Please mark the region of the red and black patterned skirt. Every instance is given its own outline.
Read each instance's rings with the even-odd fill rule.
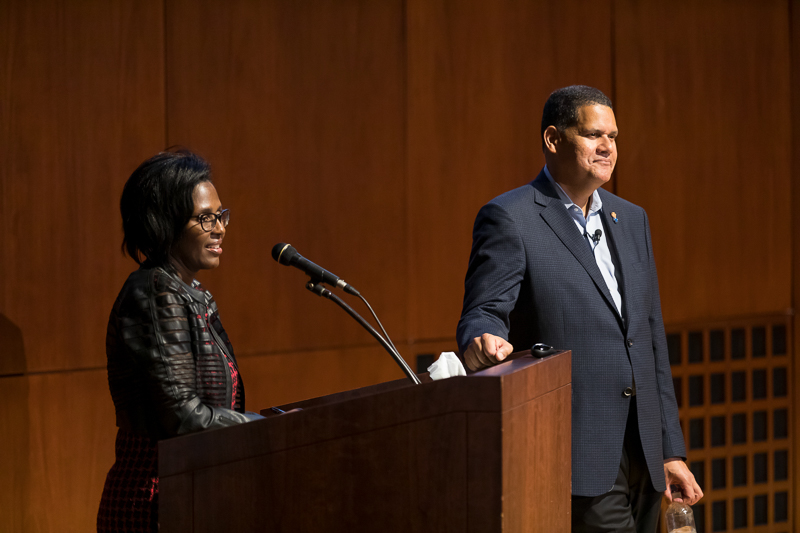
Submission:
[[[97,517],[97,529],[98,533],[113,532],[158,532],[158,442],[148,437],[128,432],[120,429],[117,435],[115,447],[116,460],[107,476]]]

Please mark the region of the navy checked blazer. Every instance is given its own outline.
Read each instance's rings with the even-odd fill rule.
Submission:
[[[507,339],[517,351],[527,349],[537,342],[572,351],[572,494],[582,496],[596,496],[610,491],[618,474],[630,399],[622,391],[635,385],[640,438],[655,491],[665,491],[663,459],[686,455],[673,388],[648,221],[644,209],[599,188],[602,204],[601,217],[614,259],[623,302],[622,316],[617,310],[590,248],[543,172],[532,183],[498,196],[480,209],[475,222],[461,318],[456,333],[462,354],[473,338],[487,333]]]

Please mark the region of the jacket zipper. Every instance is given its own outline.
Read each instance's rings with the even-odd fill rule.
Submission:
[[[223,353],[224,357],[232,363],[239,373],[238,365],[236,361],[227,351],[224,343],[221,338],[211,324],[207,312],[205,322],[215,341],[215,342]],[[205,309],[208,311],[208,308]]]
[[[206,325],[212,335],[212,337],[222,353],[224,359],[231,362],[236,370],[238,376],[241,376],[236,360],[228,354],[224,343],[216,331],[211,324],[208,315],[209,308],[206,306],[205,321]],[[232,382],[232,377],[229,372],[225,372],[226,382],[230,384],[231,392],[232,393],[234,385]],[[239,382],[242,386],[241,388],[242,400],[244,400],[244,392],[243,381],[241,381],[241,377],[239,377]]]

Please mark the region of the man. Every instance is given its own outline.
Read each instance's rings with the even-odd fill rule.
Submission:
[[[495,198],[480,210],[475,223],[462,314],[458,327],[458,343],[467,365],[473,371],[501,361],[514,350],[528,349],[537,342],[572,350],[572,509],[573,531],[655,532],[662,492],[671,500],[670,484],[680,485],[685,503],[694,504],[703,494],[684,462],[685,450],[672,383],[648,221],[643,209],[599,188],[611,178],[617,158],[616,138],[618,133],[611,101],[601,91],[581,85],[556,90],[545,104],[541,129],[546,166],[533,182]]]

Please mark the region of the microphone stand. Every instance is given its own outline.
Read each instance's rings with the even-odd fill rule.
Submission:
[[[318,296],[324,297],[334,302],[348,313],[352,317],[374,337],[392,357],[401,369],[413,383],[418,385],[422,383],[417,376],[410,368],[402,357],[369,323],[347,304],[337,296],[323,286],[321,282],[316,281],[312,278],[306,285],[306,288]]]

